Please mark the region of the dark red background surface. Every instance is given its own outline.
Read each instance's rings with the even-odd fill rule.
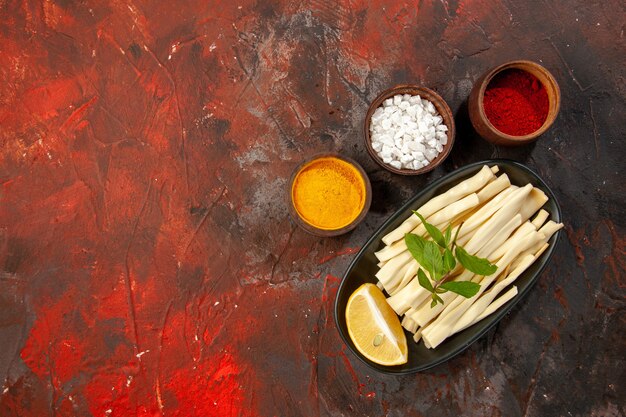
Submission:
[[[618,1],[522,2],[481,0],[400,2],[92,1],[4,1],[0,1],[0,410],[1,416],[384,416],[616,416],[625,414],[624,187],[625,77],[624,4]],[[403,378],[377,374],[353,358],[339,339],[332,320],[332,302],[341,274],[367,236],[423,185],[468,162],[491,157],[509,157],[529,164],[553,187],[563,208],[567,229],[552,263],[528,298],[485,337],[460,356],[429,371]],[[362,142],[362,119],[369,103],[382,89],[409,81],[437,89],[457,114],[458,139],[449,159],[434,172],[417,178],[399,178],[380,169],[367,155]],[[552,129],[533,145],[518,149],[494,148],[473,134],[464,103],[475,80],[490,67],[517,57],[536,60],[554,72],[564,94],[561,113]],[[370,215],[354,232],[340,238],[322,239],[305,234],[288,219],[284,187],[292,169],[307,155],[333,149],[362,163],[373,182],[374,198]]]

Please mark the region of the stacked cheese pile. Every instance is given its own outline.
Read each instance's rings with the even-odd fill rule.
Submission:
[[[498,167],[484,166],[477,174],[432,199],[417,210],[431,224],[443,229],[451,224],[453,237],[460,227],[457,242],[469,253],[488,260],[497,266],[497,271],[490,276],[478,276],[458,265],[451,273],[453,281],[472,281],[480,284],[480,291],[469,299],[449,292],[440,295],[444,302],[431,308],[430,292],[421,286],[416,275],[420,266],[408,250],[404,238],[407,232],[427,237],[426,229],[417,216],[413,215],[397,228],[382,239],[386,246],[376,253],[380,269],[376,275],[379,281],[379,286],[389,294],[387,301],[399,316],[403,316],[402,325],[413,334],[416,342],[423,338],[426,347],[435,348],[447,338],[490,315],[517,294],[517,288],[511,285],[547,248],[550,237],[564,225],[547,220],[549,214],[541,208],[548,200],[545,193],[529,184],[522,186],[512,185],[506,173],[497,177]]]

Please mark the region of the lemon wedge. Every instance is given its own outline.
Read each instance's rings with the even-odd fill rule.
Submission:
[[[381,365],[390,366],[403,364],[407,362],[408,353],[406,338],[398,317],[386,301],[385,296],[377,286],[369,282],[360,286],[349,298],[346,308],[346,322],[350,338],[359,352],[371,361]]]

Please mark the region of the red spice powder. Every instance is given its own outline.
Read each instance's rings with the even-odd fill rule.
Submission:
[[[490,122],[501,132],[514,136],[523,136],[534,132],[540,128],[547,118],[549,103],[547,92],[542,83],[533,75],[525,71],[517,69],[508,69],[497,74],[489,83],[484,94],[483,104],[486,115]]]

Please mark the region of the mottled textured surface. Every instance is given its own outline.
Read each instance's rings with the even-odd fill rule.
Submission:
[[[620,416],[626,412],[624,153],[626,94],[623,2],[524,2],[479,0],[399,2],[271,1],[21,1],[0,0],[0,415],[5,416],[367,416]],[[341,343],[332,321],[332,302],[340,277],[355,252],[388,215],[424,184],[470,161],[503,156],[527,163],[555,188],[568,225],[551,264],[529,296],[487,336],[456,358],[425,373],[401,377],[378,375],[354,359]],[[407,81],[437,89],[457,114],[457,141],[449,159],[435,171],[418,178],[401,178],[381,170],[368,156],[362,142],[362,119],[369,102],[383,89]],[[564,101],[556,124],[536,144],[518,149],[495,148],[475,136],[469,124],[465,102],[473,83],[487,68],[514,58],[536,59],[552,71],[560,84]],[[371,213],[355,231],[341,238],[323,239],[305,234],[288,219],[284,188],[293,167],[309,154],[333,150],[355,158],[366,168],[375,190]]]

